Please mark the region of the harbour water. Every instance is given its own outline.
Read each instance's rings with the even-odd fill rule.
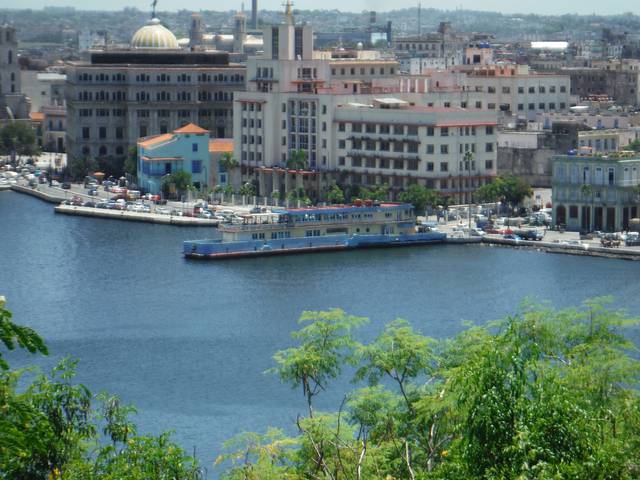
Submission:
[[[245,430],[263,431],[269,426],[291,426],[297,412],[304,412],[303,396],[263,372],[270,367],[273,352],[291,345],[290,336],[301,310],[340,307],[353,314],[368,316],[372,321],[358,333],[361,340],[372,339],[390,319],[404,317],[424,334],[442,338],[461,330],[464,319],[482,322],[516,312],[519,301],[528,296],[560,306],[574,305],[589,297],[613,294],[618,305],[640,315],[638,262],[548,254],[534,251],[476,245],[442,245],[207,262],[189,261],[181,257],[182,240],[205,237],[206,230],[57,215],[50,204],[11,191],[0,193],[0,294],[6,296],[17,323],[30,325],[43,335],[52,353],[47,359],[12,353],[8,358],[14,366],[35,363],[47,368],[66,354],[79,358],[78,379],[97,392],[103,390],[117,394],[140,409],[136,419],[142,431],[156,433],[172,428],[175,439],[189,451],[196,447],[198,456],[212,472],[211,463],[224,440]],[[319,408],[334,409],[351,386],[346,378],[335,383],[319,400]],[[629,333],[638,343],[640,330]]]

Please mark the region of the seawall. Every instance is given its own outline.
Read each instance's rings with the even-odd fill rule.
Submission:
[[[529,248],[549,253],[566,254],[607,258],[631,260],[640,260],[640,250],[634,250],[627,248],[608,248],[590,245],[571,245],[556,243],[539,241],[523,240],[515,240],[485,236],[481,239],[483,244],[514,247],[519,248]]]
[[[59,205],[54,208],[56,213],[81,216],[140,222],[168,225],[187,226],[195,226],[214,227],[218,225],[218,221],[201,218],[177,216],[160,214],[137,212],[122,210],[115,210],[103,209],[70,205]]]
[[[47,202],[52,203],[58,204],[66,199],[64,196],[51,195],[30,187],[27,187],[19,185],[12,185],[11,188],[14,191],[21,193],[27,194],[41,199]]]

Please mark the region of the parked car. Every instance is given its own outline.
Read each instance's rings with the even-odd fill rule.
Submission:
[[[471,228],[469,231],[470,236],[475,236],[482,237],[486,235],[485,231],[479,228]]]
[[[69,189],[71,188],[71,184],[69,182],[65,182],[61,184],[61,188],[64,189]]]
[[[525,230],[519,230],[516,232],[518,236],[525,240],[541,241],[543,239],[544,235],[545,234],[541,231],[536,229],[529,229]]]
[[[97,189],[93,188],[91,189],[89,189],[87,193],[90,196],[97,196],[98,194],[98,193]]]
[[[83,203],[83,206],[86,207],[94,208],[96,207],[96,203],[92,201],[87,201]]]
[[[503,239],[518,241],[522,240],[522,238],[521,237],[517,235],[512,233],[508,233],[503,235]]]
[[[625,245],[628,246],[640,246],[640,234],[637,233],[639,232],[631,232],[627,234],[625,241]]]

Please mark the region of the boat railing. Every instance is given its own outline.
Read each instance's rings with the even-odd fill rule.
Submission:
[[[218,230],[222,232],[258,231],[265,230],[272,230],[293,228],[297,228],[338,225],[353,224],[370,224],[374,225],[383,224],[396,224],[415,223],[415,219],[410,219],[404,218],[400,219],[394,218],[387,218],[383,219],[340,219],[321,221],[295,222],[265,223],[231,224],[219,224]]]

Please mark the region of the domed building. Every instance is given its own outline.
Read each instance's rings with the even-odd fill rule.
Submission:
[[[136,145],[138,138],[168,133],[189,123],[197,124],[210,131],[213,138],[231,138],[233,125],[233,97],[235,92],[245,90],[245,66],[231,63],[227,52],[181,48],[173,33],[152,14],[152,19],[133,34],[129,45],[125,47],[106,46],[88,51],[85,60],[66,62],[67,79],[66,88],[68,113],[66,139],[69,158],[79,158],[84,156],[124,158],[129,148]]]
[[[180,49],[176,38],[170,30],[163,26],[158,18],[152,18],[147,24],[136,31],[131,40],[131,47],[137,49],[151,49],[174,50]]]

